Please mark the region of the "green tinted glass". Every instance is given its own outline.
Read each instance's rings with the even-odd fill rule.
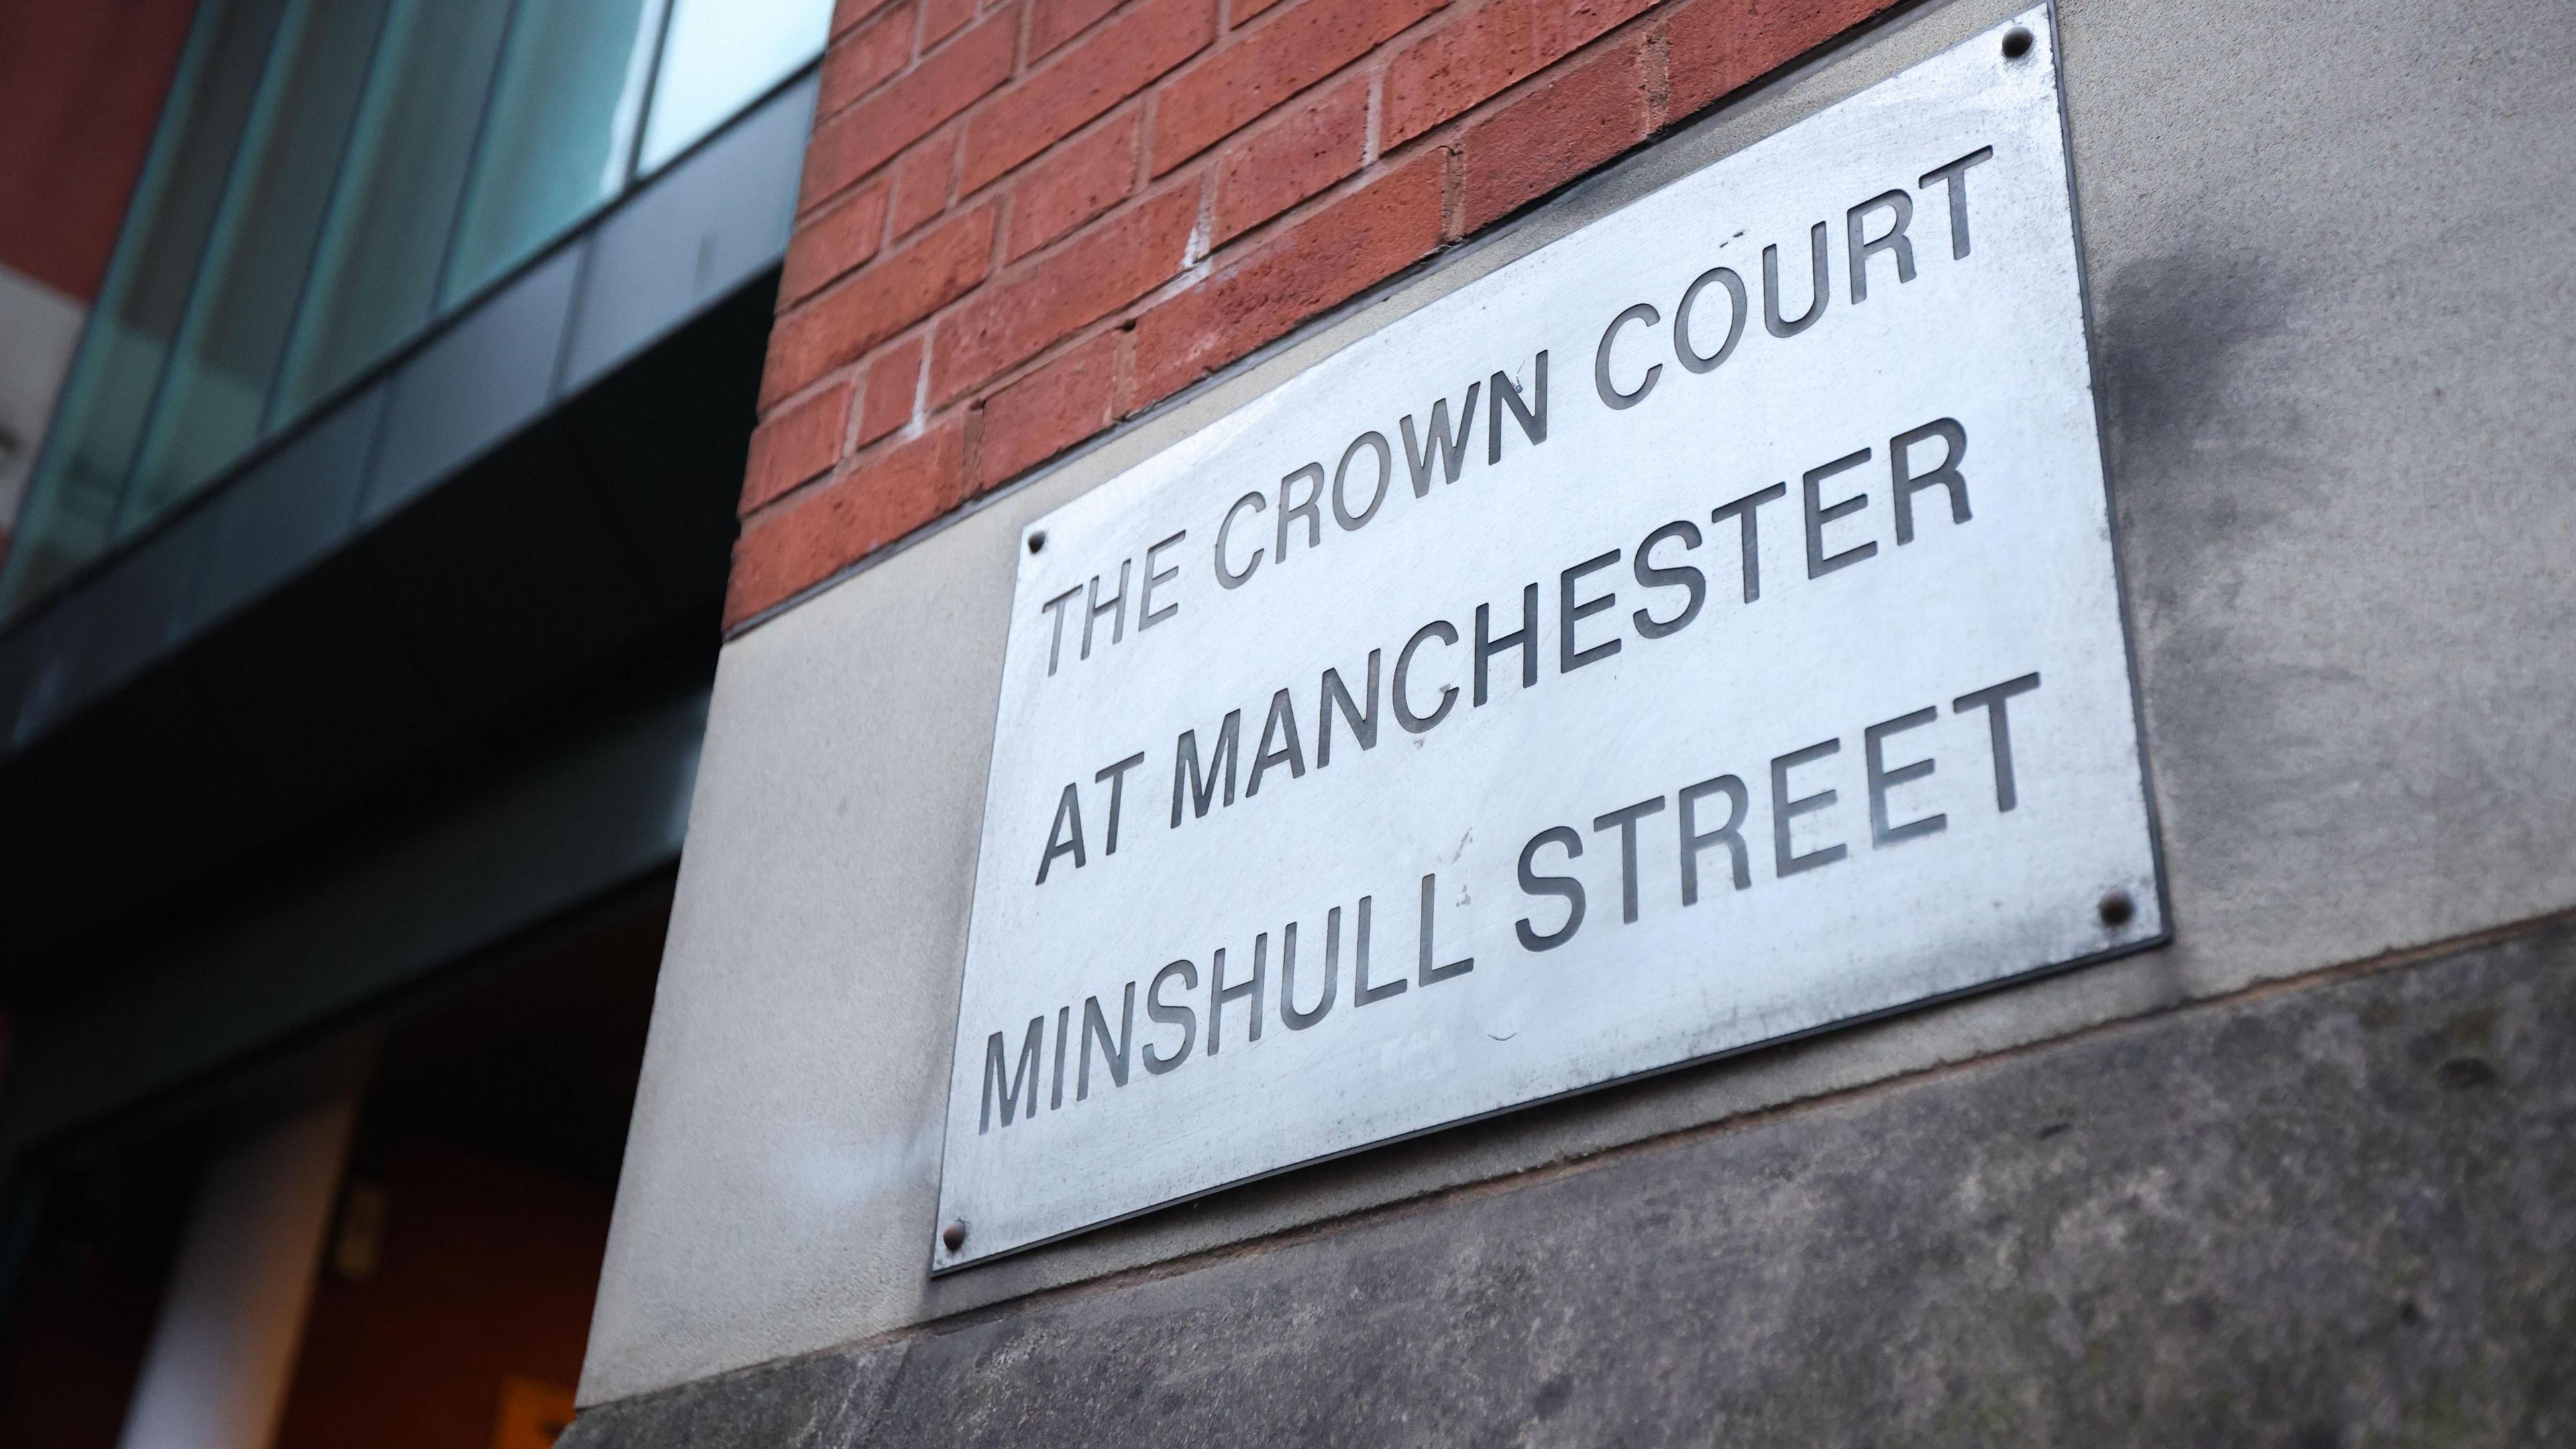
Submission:
[[[831,0],[675,0],[643,140],[640,164],[645,171],[658,168],[820,54],[824,47],[833,7]]]
[[[273,420],[292,418],[390,353],[426,323],[511,6],[508,0],[396,0],[327,217],[272,408]]]
[[[657,0],[556,0],[523,5],[512,24],[466,196],[441,307],[469,297],[622,188],[650,74],[661,9]]]
[[[387,0],[292,0],[279,27],[276,47],[205,250],[205,260],[185,315],[118,527],[120,533],[134,530],[216,474],[254,442],[387,6]]]
[[[240,140],[254,106],[284,0],[205,0],[174,83],[166,114],[138,187],[115,258],[95,306],[18,526],[0,594],[9,604],[32,595],[96,555],[108,542],[131,469],[136,444],[183,314]]]

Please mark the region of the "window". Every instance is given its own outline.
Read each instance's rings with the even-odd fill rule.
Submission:
[[[172,95],[61,401],[8,561],[4,591],[12,602],[41,590],[96,554],[110,538],[142,429],[261,80],[284,0],[206,0],[173,83]]]
[[[644,132],[641,169],[657,169],[816,56],[826,41],[832,7],[830,0],[675,0],[653,97],[652,114]]]
[[[560,0],[553,4],[524,5],[513,22],[460,220],[456,248],[441,294],[442,307],[465,300],[620,190],[626,182],[661,27],[659,0]]]
[[[430,320],[436,285],[510,10],[510,0],[396,0],[365,105],[359,114],[303,303],[271,421],[301,413],[378,361]]]
[[[832,0],[203,0],[114,257],[66,384],[0,580],[0,609],[38,595],[220,476],[263,438],[295,423],[620,195],[640,172],[665,164],[813,61],[826,41]]]
[[[343,149],[387,10],[387,0],[291,0],[279,25],[274,52],[216,215],[115,531],[129,533],[210,478],[255,441]]]

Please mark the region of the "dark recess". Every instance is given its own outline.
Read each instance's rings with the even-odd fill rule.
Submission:
[[[622,710],[703,687],[712,672],[727,566],[776,279],[768,272],[328,558],[0,766],[0,913],[10,924],[11,946],[0,954],[0,995],[23,1009],[213,924],[403,828],[466,784]]]

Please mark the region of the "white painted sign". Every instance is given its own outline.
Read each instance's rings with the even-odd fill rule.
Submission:
[[[2036,9],[1431,302],[1039,522],[1026,534],[1005,666],[949,1101],[936,1268],[951,1268],[1271,1172],[1466,1119],[2151,942],[2164,934],[2107,518],[2048,16]]]

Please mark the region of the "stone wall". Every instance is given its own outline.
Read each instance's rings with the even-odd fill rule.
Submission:
[[[1479,1187],[1459,1189],[1291,1235],[584,1414],[564,1449],[725,1449],[740,1446],[1188,1443],[1261,1445],[1934,1444],[2545,1444],[2576,1434],[2576,1055],[2576,933],[2561,925],[2422,962],[2305,980]]]

